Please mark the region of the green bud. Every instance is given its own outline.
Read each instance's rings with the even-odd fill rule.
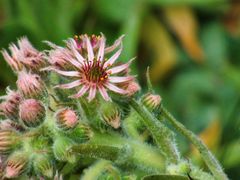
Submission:
[[[76,142],[80,143],[84,142],[88,140],[93,136],[93,132],[91,128],[86,124],[78,124],[77,127],[76,127],[68,134],[70,138],[74,140]]]
[[[73,154],[69,152],[69,150],[74,144],[74,142],[70,139],[66,137],[57,137],[55,141],[54,142],[53,147],[53,151],[54,155],[56,158],[57,159],[61,161],[67,161],[71,163],[74,163],[76,160],[76,156]]]
[[[121,117],[120,110],[117,104],[116,104],[112,102],[104,102],[101,107],[100,110],[102,117],[103,121],[115,129],[118,129],[120,126]]]
[[[48,178],[52,178],[53,176],[53,169],[52,160],[50,156],[45,154],[37,154],[34,160],[33,165],[35,172]]]

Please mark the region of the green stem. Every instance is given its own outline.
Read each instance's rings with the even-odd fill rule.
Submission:
[[[139,119],[144,123],[147,128],[151,133],[158,146],[162,149],[163,153],[168,160],[170,160],[171,163],[178,163],[180,160],[180,156],[175,143],[174,140],[175,140],[171,131],[163,124],[159,121],[143,106],[133,99],[130,102],[131,105],[135,110],[142,118]]]
[[[161,108],[162,114],[181,134],[182,134],[194,144],[201,154],[206,164],[215,177],[220,180],[226,180],[228,179],[221,166],[218,161],[208,149],[206,145],[192,132],[190,130],[186,129],[186,127],[175,119],[162,105],[162,110]]]
[[[122,137],[115,133],[109,134],[103,133],[105,134],[94,132],[94,136],[92,138],[89,143],[94,144],[99,144],[103,145],[116,147],[121,148],[127,144],[129,145],[131,150],[132,150],[131,157],[131,161],[129,161],[129,163],[134,164],[137,168],[142,170],[147,171],[150,173],[162,172],[164,169],[164,161],[163,157],[159,154],[159,151],[155,148],[144,143],[142,143],[126,138]]]

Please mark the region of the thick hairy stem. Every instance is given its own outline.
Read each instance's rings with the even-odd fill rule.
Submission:
[[[132,164],[138,168],[142,170],[146,171],[150,173],[162,172],[164,169],[164,161],[163,157],[159,154],[159,151],[155,148],[151,146],[144,143],[142,143],[126,138],[122,137],[117,134],[114,133],[110,134],[105,134],[94,132],[94,137],[90,140],[89,144],[99,144],[103,145],[116,147],[122,149],[124,146],[126,154],[130,154],[131,161],[128,161],[128,163]],[[120,157],[120,161],[129,158],[123,153],[121,153],[122,157]],[[126,152],[127,149],[126,146],[129,147],[130,151]]]
[[[131,105],[135,110],[141,117],[140,120],[144,123],[147,128],[151,133],[158,146],[162,149],[163,153],[168,160],[172,163],[178,163],[180,160],[180,156],[178,150],[174,141],[175,141],[173,134],[166,126],[159,121],[143,106],[133,99],[130,102]]]
[[[186,127],[175,119],[163,106],[161,110],[162,111],[162,115],[173,125],[176,129],[177,130],[193,143],[201,154],[206,164],[215,177],[220,180],[226,180],[228,179],[221,166],[218,161],[208,149],[206,145],[192,132],[190,130],[186,129]]]
[[[93,158],[102,159],[113,161],[115,161],[118,159],[119,155],[120,154],[122,149],[117,147],[103,145],[91,144],[79,144],[81,145],[76,145],[71,148],[71,152],[76,153],[84,157],[89,157]]]

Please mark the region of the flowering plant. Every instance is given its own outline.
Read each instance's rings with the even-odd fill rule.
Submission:
[[[199,138],[181,124],[164,108],[161,97],[154,93],[147,71],[148,91],[144,94],[140,93],[140,87],[135,78],[130,71],[131,60],[124,64],[118,61],[123,48],[122,40],[123,36],[116,40],[113,45],[107,46],[106,39],[102,33],[100,36],[90,36],[86,35],[76,36],[65,41],[64,47],[47,42],[51,49],[40,52],[34,48],[26,37],[19,39],[17,44],[11,44],[9,48],[11,53],[6,50],[2,51],[4,58],[17,76],[17,90],[7,89],[7,94],[1,97],[0,111],[3,118],[0,123],[0,153],[1,158],[0,177],[5,178],[22,178],[60,179],[67,178],[69,174],[73,178],[81,177],[81,179],[148,179],[155,178],[198,179],[228,179],[217,160]],[[180,153],[174,136],[177,131],[191,141],[201,153],[209,171],[203,171]],[[169,127],[168,123],[172,125],[176,131]]]

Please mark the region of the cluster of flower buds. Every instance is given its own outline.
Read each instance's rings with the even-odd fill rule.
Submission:
[[[6,96],[0,97],[0,117],[5,117],[0,122],[0,158],[3,154],[6,157],[4,161],[3,172],[4,177],[9,178],[17,178],[24,174],[31,176],[34,174],[39,178],[62,179],[62,176],[54,175],[60,161],[76,163],[76,155],[69,151],[74,145],[88,141],[93,136],[92,123],[89,117],[85,117],[87,113],[82,115],[77,103],[72,98],[77,98],[84,99],[85,105],[90,107],[90,102],[99,106],[94,108],[100,112],[99,120],[105,124],[117,130],[121,125],[121,109],[113,100],[124,97],[127,100],[139,91],[140,87],[136,81],[134,76],[130,75],[129,67],[132,60],[126,63],[116,63],[123,49],[122,42],[123,36],[116,40],[112,46],[106,46],[106,39],[102,33],[100,36],[90,36],[86,35],[76,36],[65,41],[65,47],[58,46],[50,42],[46,42],[52,49],[42,52],[35,49],[25,37],[18,40],[17,44],[9,45],[10,53],[6,50],[2,51],[3,57],[16,74],[17,78],[16,85],[18,90],[10,90],[8,87]],[[58,92],[62,89],[66,89],[64,97],[59,97]],[[46,77],[46,71],[54,75]],[[70,105],[62,106],[66,102],[70,102]],[[57,77],[53,82],[52,77]],[[57,97],[53,100],[52,96]],[[58,91],[54,88],[59,88]]]

